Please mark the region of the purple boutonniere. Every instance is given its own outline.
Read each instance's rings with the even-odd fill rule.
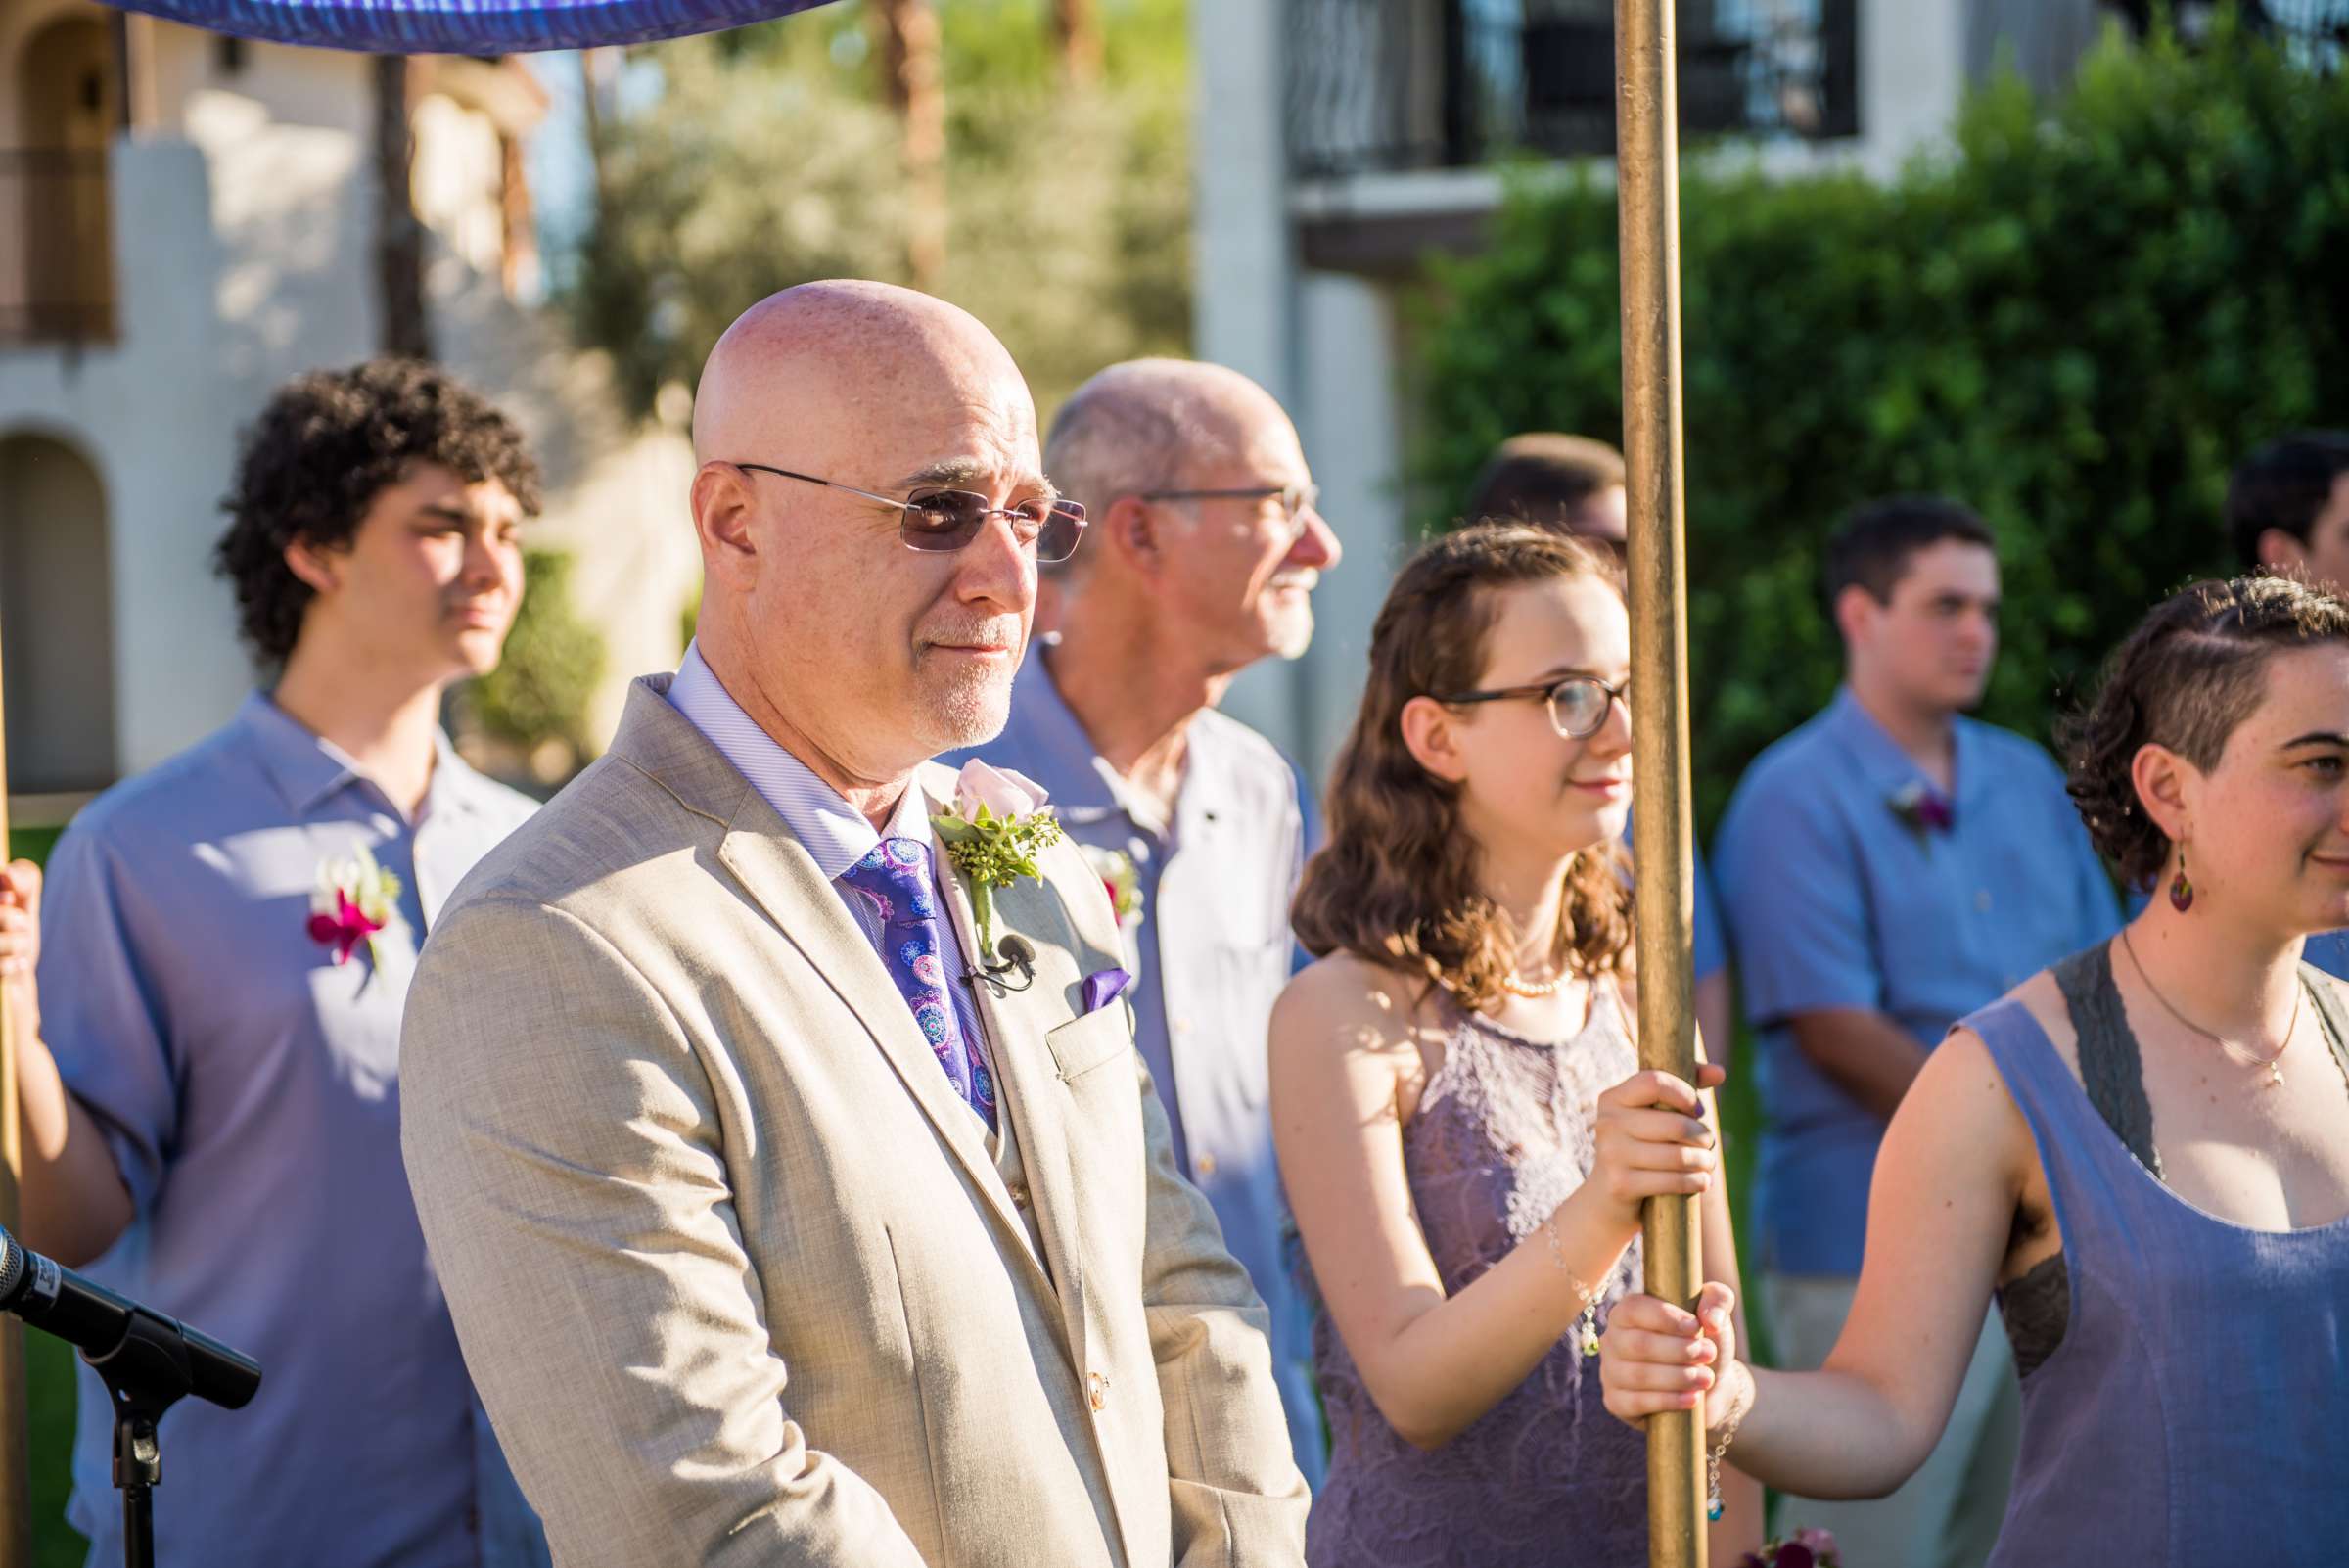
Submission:
[[[1840,1568],[1839,1549],[1831,1533],[1822,1529],[1808,1528],[1795,1531],[1789,1538],[1769,1542],[1759,1553],[1748,1553],[1739,1561],[1738,1568]]]
[[[1912,780],[1892,795],[1887,802],[1891,809],[1916,838],[1920,846],[1926,843],[1930,834],[1951,832],[1955,819],[1953,804],[1947,798],[1920,780]]]

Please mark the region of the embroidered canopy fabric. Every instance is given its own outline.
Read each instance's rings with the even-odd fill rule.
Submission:
[[[126,8],[212,31],[283,43],[380,53],[488,55],[632,44],[734,27],[810,9],[829,0],[127,0]]]

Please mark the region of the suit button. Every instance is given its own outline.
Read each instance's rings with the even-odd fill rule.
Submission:
[[[1108,1400],[1109,1378],[1104,1374],[1096,1372],[1089,1375],[1088,1382],[1090,1407],[1097,1412],[1104,1410]]]
[[[1015,1181],[1009,1184],[1008,1189],[1010,1197],[1017,1207],[1024,1209],[1030,1207],[1031,1197],[1029,1188],[1023,1183]]]
[[[1186,1016],[1179,1016],[1173,1020],[1173,1032],[1179,1035],[1187,1035],[1192,1030],[1192,1020]]]
[[[1215,1174],[1218,1162],[1212,1152],[1202,1151],[1194,1160],[1194,1169],[1200,1176],[1209,1176]]]

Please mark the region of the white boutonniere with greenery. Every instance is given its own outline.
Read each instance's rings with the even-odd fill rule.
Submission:
[[[992,891],[1010,887],[1021,877],[1043,879],[1034,854],[1059,842],[1063,832],[1041,787],[1018,773],[996,768],[975,759],[966,762],[957,779],[952,810],[932,816],[932,825],[953,864],[969,886],[983,966],[994,950],[991,929]]]

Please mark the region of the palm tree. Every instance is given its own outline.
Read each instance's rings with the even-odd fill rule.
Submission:
[[[1053,0],[1052,18],[1054,34],[1068,78],[1075,84],[1091,85],[1100,79],[1103,62],[1103,41],[1095,0]]]
[[[902,156],[908,179],[907,267],[915,287],[934,288],[944,265],[948,212],[944,173],[945,118],[940,23],[931,0],[873,0],[869,13],[878,41],[884,95],[902,127]]]
[[[423,284],[424,227],[414,208],[412,190],[414,150],[409,102],[409,62],[404,55],[379,55],[373,59],[378,187],[376,253],[384,352],[424,358],[431,355]]]

